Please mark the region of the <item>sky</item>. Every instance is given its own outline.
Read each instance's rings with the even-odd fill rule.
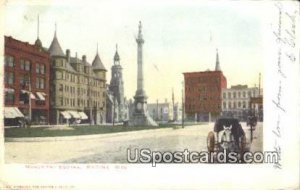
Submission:
[[[110,82],[113,59],[117,43],[123,71],[124,89],[127,99],[133,98],[137,85],[137,46],[135,38],[138,32],[138,22],[141,21],[143,26],[142,31],[145,42],[143,48],[145,81],[144,86],[148,99],[148,103],[159,101],[171,100],[172,94],[174,88],[175,101],[180,103],[183,77],[182,73],[199,71],[214,70],[216,59],[216,51],[218,47],[220,64],[222,70],[227,79],[227,86],[239,84],[246,84],[251,87],[258,84],[258,78],[260,71],[263,78],[264,46],[264,34],[265,26],[264,19],[267,9],[266,3],[247,1],[210,2],[200,1],[157,1],[145,2],[133,0],[91,1],[21,1],[14,0],[5,2],[4,34],[33,44],[37,37],[37,14],[40,19],[39,35],[44,47],[49,47],[54,35],[55,23],[57,23],[57,36],[63,50],[70,49],[73,57],[77,51],[78,56],[86,55],[88,62],[92,63],[97,50],[97,42],[99,47],[99,55],[107,70],[107,82]]]

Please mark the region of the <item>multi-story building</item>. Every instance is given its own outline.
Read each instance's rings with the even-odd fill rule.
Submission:
[[[160,102],[154,103],[148,103],[147,110],[148,108],[148,112],[152,119],[153,118],[155,121],[160,122],[166,122],[173,121],[173,108],[172,103],[171,103],[166,100],[164,103],[158,103]]]
[[[222,89],[227,88],[227,81],[220,68],[218,53],[217,51],[216,66],[215,71],[192,72],[188,73],[184,73],[185,89],[185,112],[187,120],[206,121],[214,120],[220,115],[221,111],[221,106],[222,100],[221,95]]]
[[[257,107],[256,109],[254,104],[251,108],[251,100],[258,97],[262,94],[262,90],[257,87],[250,87],[250,88],[246,85],[234,85],[236,86],[231,86],[231,88],[227,88],[222,90],[222,115],[227,116],[232,116],[241,120],[244,121],[246,120],[248,115],[252,112],[259,112],[255,110],[260,110],[263,108],[261,107]]]
[[[31,121],[32,124],[47,124],[49,121],[49,82],[50,60],[49,53],[42,48],[41,40],[37,39],[34,45],[14,39],[14,38],[5,36],[5,48],[4,52],[5,58],[5,64],[4,68],[5,78],[5,109],[9,109],[11,111],[5,110],[5,113],[11,113],[10,115],[4,114],[7,121],[6,124],[10,124],[8,120],[12,120],[18,116],[20,117],[24,116]]]
[[[77,52],[75,57],[71,57],[70,50],[66,50],[66,55],[62,50],[57,38],[56,31],[55,32],[53,40],[48,50],[51,57],[51,70],[50,89],[51,87],[50,102],[51,107],[50,114],[50,121],[54,124],[83,121],[92,124],[104,123],[106,116],[106,70],[100,58],[97,49],[97,53],[92,64],[88,63],[85,55],[83,55],[81,60],[77,56]]]

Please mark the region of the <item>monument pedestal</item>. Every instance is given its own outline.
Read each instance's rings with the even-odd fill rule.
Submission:
[[[158,125],[151,117],[148,113],[147,106],[147,98],[144,92],[145,91],[137,91],[136,96],[133,98],[135,99],[134,104],[134,111],[131,119],[129,123],[130,126],[158,126]]]

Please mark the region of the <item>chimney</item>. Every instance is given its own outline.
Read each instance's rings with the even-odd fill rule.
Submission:
[[[67,61],[70,62],[70,50],[68,49],[67,48],[66,53]]]

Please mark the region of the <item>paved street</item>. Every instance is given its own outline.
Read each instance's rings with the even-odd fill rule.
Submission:
[[[106,137],[105,136],[97,138],[68,141],[33,142],[5,142],[5,159],[6,163],[71,163],[127,163],[127,148],[148,148],[157,151],[182,151],[187,148],[190,151],[206,151],[206,138],[209,131],[213,129],[213,123],[207,125],[189,126],[182,129],[163,129],[136,132],[127,132],[116,136]],[[254,135],[256,137],[251,148],[253,150],[262,150],[262,123],[259,123]],[[249,131],[243,122],[242,124],[248,138],[249,140]]]

